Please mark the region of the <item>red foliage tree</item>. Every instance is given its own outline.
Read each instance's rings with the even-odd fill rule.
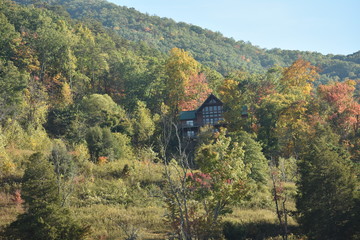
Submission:
[[[351,131],[357,132],[359,128],[360,119],[360,105],[354,98],[355,82],[350,80],[345,82],[337,82],[333,84],[329,85],[320,85],[318,89],[321,98],[327,102],[330,106],[331,110],[328,115],[328,120],[333,122],[335,126],[345,134]]]
[[[186,111],[193,110],[200,106],[206,99],[211,92],[211,90],[208,85],[205,74],[201,73],[191,76],[187,84],[185,85],[184,100],[180,101],[179,106],[182,111]]]

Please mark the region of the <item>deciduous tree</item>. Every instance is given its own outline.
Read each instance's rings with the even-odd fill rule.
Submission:
[[[349,80],[345,82],[337,82],[332,84],[326,85],[321,85],[317,88],[321,99],[325,101],[328,105],[330,109],[325,109],[326,118],[332,125],[335,130],[344,138],[351,133],[355,133],[359,130],[360,124],[360,104],[356,101],[354,97],[355,85],[354,81]]]
[[[181,49],[174,48],[170,51],[170,55],[166,62],[165,68],[166,78],[165,85],[168,92],[167,97],[167,105],[176,112],[180,111],[179,107],[179,103],[187,101],[186,96],[185,90],[187,86],[189,86],[191,80],[189,79],[195,76],[199,73],[199,64],[196,60],[191,57],[189,53]]]

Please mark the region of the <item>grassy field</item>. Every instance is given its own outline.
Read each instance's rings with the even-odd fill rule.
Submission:
[[[130,239],[146,239],[150,240],[161,239],[169,239],[170,226],[164,221],[166,213],[161,188],[164,183],[163,178],[163,164],[148,161],[122,160],[99,165],[87,162],[79,167],[77,176],[72,180],[72,196],[68,202],[68,206],[76,219],[83,224],[91,227],[91,232],[89,239],[107,240]],[[223,218],[224,226],[224,235],[229,239],[278,239],[281,231],[274,208],[271,203],[266,208],[234,206],[232,213],[227,215]],[[13,195],[2,192],[0,196],[0,226],[4,226],[15,220],[16,216],[24,211],[21,205],[13,201]],[[290,231],[297,233],[297,225],[295,220],[289,217]],[[295,206],[292,196],[289,196],[288,206],[290,210],[294,210]],[[286,188],[290,189],[290,192],[295,192],[295,184],[287,184]]]

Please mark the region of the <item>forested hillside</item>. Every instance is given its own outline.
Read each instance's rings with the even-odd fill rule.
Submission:
[[[217,33],[167,19],[153,17],[100,1],[30,1],[36,4],[21,5],[9,0],[2,0],[0,4],[0,240],[163,239],[297,239],[338,240],[359,239],[360,196],[359,192],[360,124],[359,82],[356,78],[360,53],[347,56],[323,56],[319,54],[277,50],[262,50],[245,43],[238,43]],[[182,135],[179,112],[198,108],[211,92],[223,101],[224,119],[218,127],[204,125],[194,138]],[[316,64],[324,64],[334,73],[328,78],[319,75],[321,69]],[[271,60],[272,56],[285,66],[261,63],[261,56]],[[208,56],[200,50],[203,42],[212,46]],[[187,41],[192,47],[176,45],[176,41]],[[320,80],[338,79],[344,80],[321,84]],[[165,39],[154,42],[152,36],[161,36]],[[115,24],[121,18],[126,24]],[[147,25],[156,20],[159,24]]]
[[[191,53],[197,61],[225,75],[234,70],[243,70],[255,73],[264,73],[269,68],[275,65],[283,66],[288,66],[297,59],[301,57],[315,65],[321,69],[321,75],[320,82],[325,83],[330,80],[341,81],[347,78],[354,79],[360,78],[360,66],[355,54],[347,56],[325,55],[314,52],[292,51],[277,49],[267,50],[243,41],[236,41],[232,38],[228,38],[220,33],[182,22],[178,23],[171,19],[159,17],[141,13],[134,9],[120,6],[101,0],[97,1],[79,0],[62,0],[56,1],[49,0],[45,1],[38,1],[60,6],[68,11],[72,18],[88,21],[96,20],[102,23],[106,27],[114,31],[124,38],[136,42],[143,42],[150,46],[159,50],[164,53],[168,53],[171,49],[175,47],[183,49]],[[27,0],[18,0],[18,2],[34,2]],[[242,39],[246,39],[245,35]]]

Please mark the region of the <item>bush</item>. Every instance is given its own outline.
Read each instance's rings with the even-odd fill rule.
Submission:
[[[115,139],[108,128],[93,127],[88,130],[88,131],[86,135],[86,142],[87,142],[92,162],[98,162],[100,156],[101,157],[106,157],[110,160],[114,159],[116,145],[115,144]]]

